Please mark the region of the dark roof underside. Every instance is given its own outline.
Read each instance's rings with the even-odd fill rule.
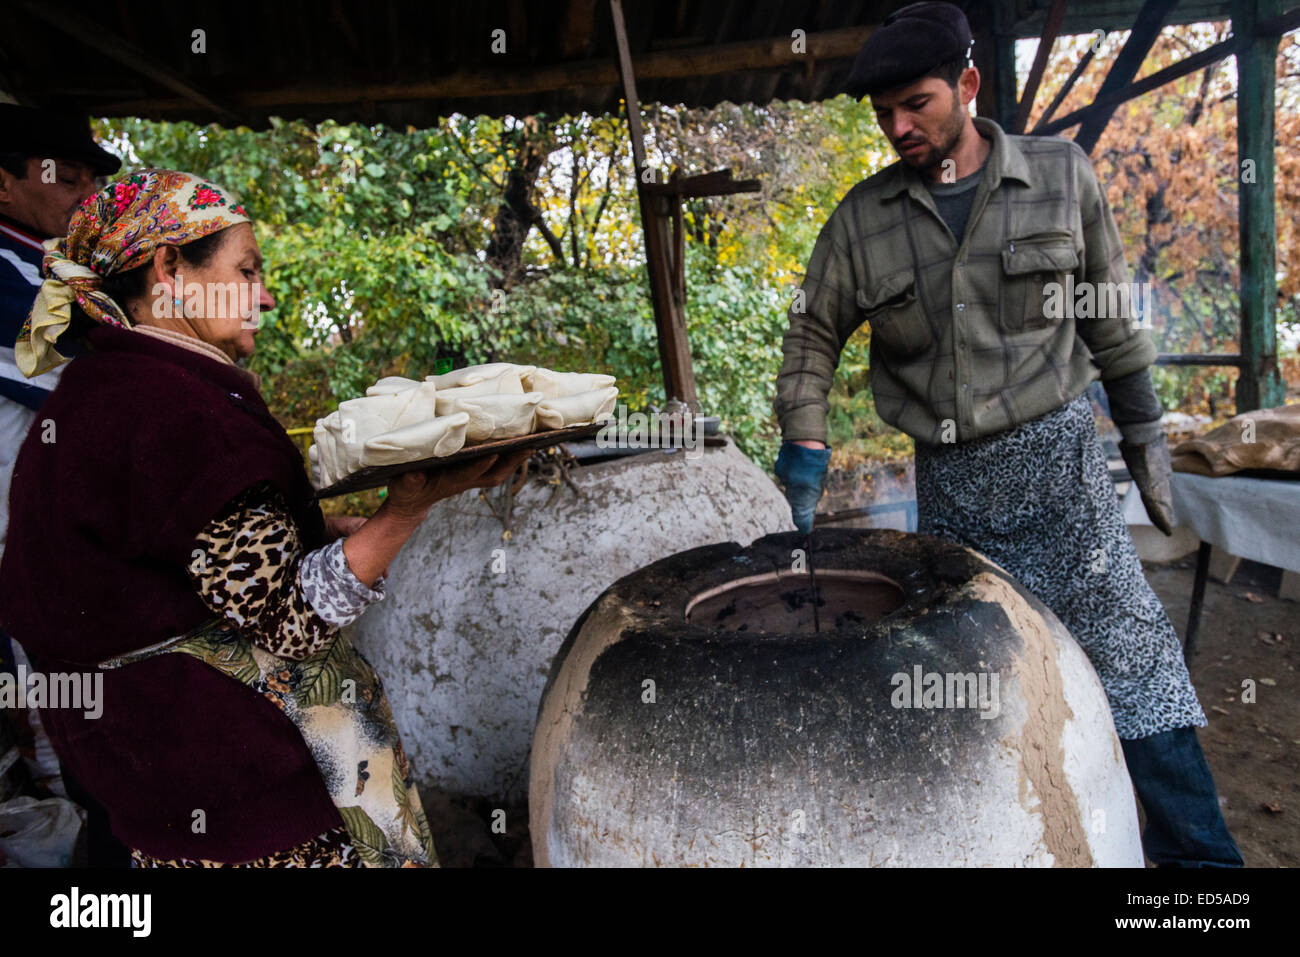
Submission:
[[[269,116],[425,127],[452,113],[503,115],[617,112],[622,95],[608,0],[364,0],[159,3],[155,0],[128,0],[75,6],[53,0],[7,0],[4,30],[0,34],[0,88],[22,102],[107,116],[138,116],[266,127]],[[821,100],[841,92],[853,56],[866,34],[901,0],[626,0],[624,7],[640,99],[705,107],[724,101],[761,104],[773,99]],[[1071,0],[1065,32],[1127,28],[1140,6],[1138,0]],[[1016,0],[1015,36],[1037,36],[1050,0]],[[1172,22],[1226,19],[1227,3],[1184,0]],[[976,28],[989,17],[984,0],[964,3]],[[795,29],[806,31],[808,54],[793,53],[790,36]],[[192,53],[195,29],[205,30],[206,52]],[[493,30],[504,30],[506,53],[493,53]]]

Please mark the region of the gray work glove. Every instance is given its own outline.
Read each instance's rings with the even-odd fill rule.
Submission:
[[[815,509],[823,491],[831,455],[831,449],[812,449],[787,441],[782,444],[774,469],[776,475],[784,485],[785,496],[790,504],[794,523],[799,530],[806,535],[812,532]]]
[[[1166,439],[1159,421],[1122,426],[1123,441],[1119,442],[1119,448],[1131,476],[1139,491],[1143,504],[1152,523],[1169,537],[1173,533],[1174,513],[1172,498],[1172,472]]]

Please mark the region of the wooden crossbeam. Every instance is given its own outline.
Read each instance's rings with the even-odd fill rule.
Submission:
[[[595,15],[597,0],[568,0],[564,16],[561,46],[562,56],[566,59],[573,59],[585,53],[591,43],[595,30]]]
[[[1104,113],[1108,119],[1119,105],[1212,64],[1233,55],[1239,43],[1236,39],[1230,38],[1183,59],[1139,81],[1132,83],[1105,96],[1098,96],[1093,103],[1074,111],[1059,119],[1036,127],[1032,132],[1039,135],[1050,135],[1088,120],[1100,113]]]
[[[1130,31],[1128,38],[1109,71],[1098,92],[1097,101],[1107,96],[1130,85],[1160,33],[1167,18],[1179,0],[1145,0]],[[1098,109],[1085,118],[1074,140],[1086,153],[1090,153],[1107,125],[1116,107]]]
[[[691,198],[726,195],[748,192],[761,192],[761,183],[758,179],[734,180],[732,172],[729,168],[686,177],[675,177],[665,183],[652,183],[643,185],[646,191],[655,195],[668,195],[679,198]]]
[[[1094,47],[1090,45],[1072,71],[1045,111],[1039,119],[1031,133],[1038,134],[1050,122],[1051,118],[1073,88],[1094,57],[1095,53]]]
[[[1018,106],[1013,132],[1021,133],[1025,128],[1053,46],[1059,34],[1066,12],[1067,0],[1052,0],[1052,5],[1048,12],[1033,64]]]
[[[1300,26],[1300,7],[1294,7],[1289,10],[1272,17],[1258,21],[1253,36],[1257,38],[1278,38]]]
[[[144,77],[180,95],[183,103],[196,104],[227,120],[238,120],[236,113],[230,107],[208,95],[189,80],[157,64],[156,58],[149,56],[122,38],[63,4],[48,0],[12,0],[24,11],[91,48],[96,52],[118,62]]]
[[[643,134],[640,113],[640,104],[636,86],[636,76],[635,65],[630,53],[623,14],[620,0],[610,0],[611,14],[613,20],[618,58],[619,79],[623,86],[627,117],[638,183],[642,171],[646,165]]]
[[[1261,21],[1253,35],[1235,35],[1129,85],[1104,96],[1098,95],[1094,102],[1050,123],[1041,123],[1031,132],[1036,135],[1050,135],[1080,123],[1099,111],[1108,111],[1107,115],[1112,114],[1119,105],[1237,53],[1256,38],[1277,37],[1300,26],[1300,6],[1266,21]]]
[[[426,81],[365,84],[346,86],[297,86],[232,94],[233,105],[252,112],[305,106],[323,106],[360,100],[376,102],[485,98],[551,92],[570,88],[612,86],[622,83],[617,59],[578,61],[530,70],[507,70],[463,71]],[[646,53],[631,60],[637,77],[643,80],[682,79],[725,75],[740,71],[773,69],[796,65],[807,67],[810,62],[854,58],[873,28],[866,25],[807,34],[805,54],[793,52],[790,36]],[[103,115],[174,115],[191,110],[192,96],[181,99],[152,98],[113,103],[95,107]],[[38,0],[19,0],[35,4]]]
[[[1156,365],[1187,366],[1214,366],[1239,367],[1243,365],[1243,357],[1239,354],[1196,354],[1174,353],[1159,353],[1155,361]]]

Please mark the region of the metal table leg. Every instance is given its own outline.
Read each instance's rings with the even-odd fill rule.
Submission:
[[[1212,548],[1210,543],[1203,541],[1199,545],[1194,583],[1184,643],[1184,662],[1190,667],[1195,651],[1195,647],[1200,621]]]

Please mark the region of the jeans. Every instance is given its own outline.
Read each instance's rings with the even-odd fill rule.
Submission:
[[[1243,865],[1242,857],[1224,822],[1218,802],[1215,785],[1193,727],[1182,727],[1139,739],[1120,739],[1130,776],[1146,816],[1147,826],[1142,841],[1146,856],[1158,866],[1181,867],[1239,867]]]

